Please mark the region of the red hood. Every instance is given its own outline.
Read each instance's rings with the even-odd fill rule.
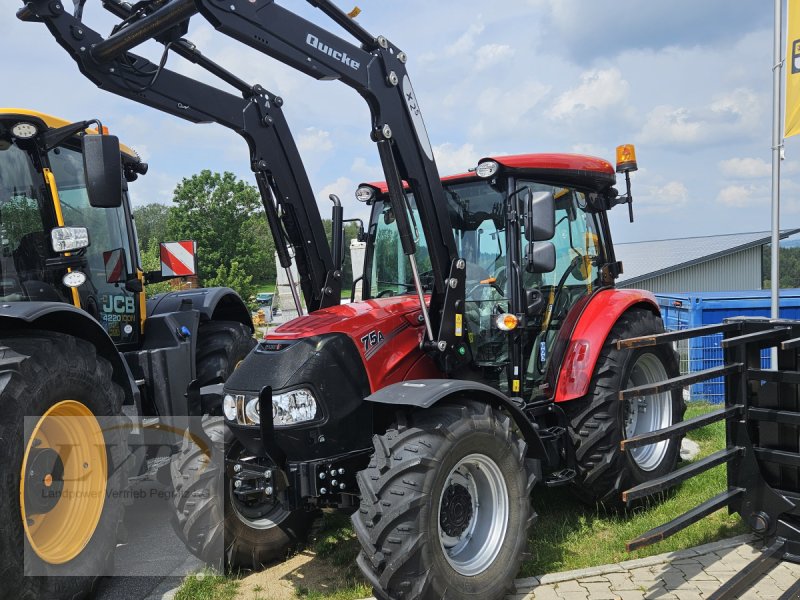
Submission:
[[[416,296],[404,295],[404,296],[375,299],[336,306],[318,310],[311,314],[294,319],[268,332],[267,337],[271,339],[297,339],[331,333],[344,333],[358,339],[359,334],[367,333],[381,323],[394,316],[412,315],[416,324],[416,313],[420,312],[419,301]]]

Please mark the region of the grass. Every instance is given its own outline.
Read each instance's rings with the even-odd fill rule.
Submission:
[[[724,490],[727,484],[724,464],[685,482],[660,502],[652,502],[627,513],[611,514],[585,506],[573,498],[567,490],[542,488],[532,496],[534,508],[541,517],[532,529],[529,544],[530,559],[523,564],[520,576],[529,576],[618,562],[686,548],[742,533],[746,530],[738,515],[728,515],[726,511],[719,511],[666,540],[632,553],[625,552],[625,542],[650,529],[664,523]],[[690,437],[700,445],[700,458],[726,446],[724,423],[716,423],[692,433]],[[715,409],[712,405],[692,402],[686,414],[687,419]]]
[[[747,530],[737,515],[729,516],[726,511],[719,511],[666,540],[632,553],[625,552],[625,542],[650,529],[690,509],[726,488],[726,473],[724,465],[690,479],[664,498],[625,513],[612,514],[584,505],[575,499],[567,488],[548,489],[542,486],[534,490],[533,505],[540,517],[531,529],[528,549],[529,557],[523,564],[518,577],[524,577],[618,562],[686,548],[742,533]],[[296,596],[305,600],[353,600],[371,595],[371,590],[359,573],[355,561],[359,548],[347,517],[338,513],[324,514],[321,526],[310,547],[316,555],[314,568],[338,573],[336,581],[318,588],[312,585],[297,587]],[[700,458],[726,446],[724,423],[716,423],[691,433],[690,437],[700,445]],[[690,403],[685,419],[716,409],[711,404]],[[217,595],[178,595],[176,599],[226,600],[233,596]],[[225,578],[207,578],[216,580],[220,594],[229,593]],[[181,589],[199,584],[190,577]]]
[[[188,576],[183,582],[173,600],[232,600],[237,597],[237,592],[240,584],[237,580],[224,577],[206,572],[202,572]]]

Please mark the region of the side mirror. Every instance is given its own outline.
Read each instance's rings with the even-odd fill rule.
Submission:
[[[87,134],[82,137],[82,145],[85,180],[90,206],[101,208],[115,208],[121,206],[122,198],[122,173],[120,147],[118,137],[104,134]]]
[[[556,266],[556,258],[555,247],[553,243],[548,241],[535,244],[529,244],[528,252],[526,258],[526,264],[525,268],[528,273],[537,274],[552,272]]]
[[[553,194],[550,192],[543,192],[531,193],[528,189],[523,196],[526,207],[525,230],[525,237],[527,241],[532,242],[546,241],[552,239],[555,234],[555,207]]]

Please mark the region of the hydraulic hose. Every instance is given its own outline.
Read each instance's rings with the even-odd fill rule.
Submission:
[[[90,52],[93,59],[99,63],[109,62],[140,44],[155,37],[186,20],[198,12],[195,0],[171,0],[164,6],[153,13],[131,24],[94,46]]]

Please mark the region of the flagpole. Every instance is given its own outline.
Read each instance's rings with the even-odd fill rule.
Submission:
[[[774,0],[774,34],[773,57],[773,118],[772,147],[772,181],[771,204],[772,229],[771,242],[771,318],[779,318],[779,291],[780,285],[779,278],[780,208],[780,153],[782,144],[781,117],[781,100],[780,95],[782,71],[781,47],[782,27],[782,0]],[[777,348],[773,348],[771,356],[771,369],[777,369]]]

